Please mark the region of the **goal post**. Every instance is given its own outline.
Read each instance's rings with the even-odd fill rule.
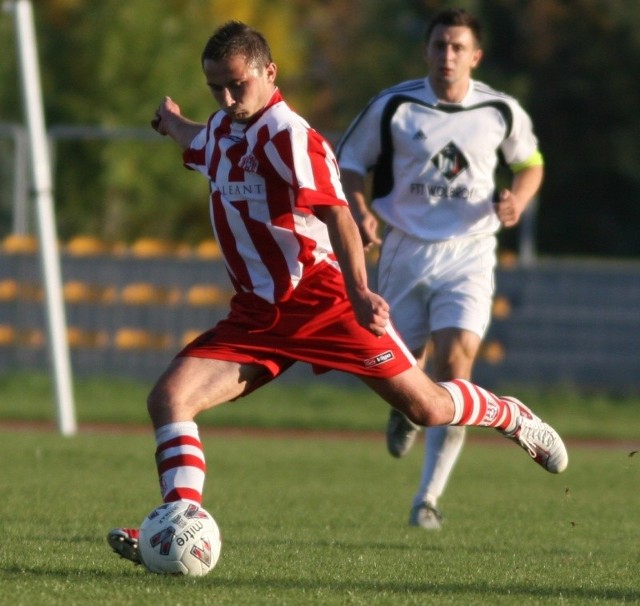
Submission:
[[[77,434],[77,427],[73,395],[71,366],[67,337],[65,311],[62,290],[60,259],[58,251],[52,188],[52,171],[45,123],[33,12],[31,0],[10,0],[4,4],[14,13],[17,47],[22,88],[25,120],[27,124],[29,146],[30,172],[36,211],[41,267],[44,283],[49,355],[54,381],[56,399],[58,428],[63,435],[69,436]]]

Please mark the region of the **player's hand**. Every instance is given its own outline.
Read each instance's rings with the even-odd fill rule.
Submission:
[[[383,336],[386,332],[386,328],[390,318],[390,309],[388,303],[379,295],[367,289],[366,291],[352,298],[352,303],[357,320],[360,325],[377,336]]]
[[[159,133],[165,137],[169,133],[169,123],[172,116],[180,116],[181,112],[180,107],[168,96],[163,99],[155,113],[153,118],[151,121],[151,126]]]
[[[356,219],[365,251],[367,251],[375,245],[381,244],[381,240],[378,234],[378,220],[372,212],[367,212]]]
[[[494,209],[502,225],[506,228],[512,227],[517,224],[524,209],[518,198],[509,190],[503,188],[500,192],[498,201],[494,205]]]

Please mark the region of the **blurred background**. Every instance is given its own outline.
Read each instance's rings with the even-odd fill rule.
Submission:
[[[82,373],[115,372],[144,377],[156,375],[174,351],[194,333],[211,325],[228,301],[228,281],[210,237],[206,181],[181,168],[178,149],[150,129],[149,122],[162,96],[171,95],[191,118],[204,121],[216,106],[203,81],[199,59],[204,42],[216,27],[228,19],[241,19],[262,31],[270,41],[279,72],[279,85],[289,103],[334,143],[363,105],[378,91],[401,80],[425,76],[422,47],[426,21],[446,6],[463,6],[479,15],[485,26],[485,57],[474,77],[517,97],[532,117],[546,163],[546,179],[538,200],[520,227],[500,235],[501,262],[494,318],[477,371],[477,381],[572,382],[609,389],[636,390],[640,387],[639,317],[640,299],[640,80],[640,3],[617,0],[500,0],[447,2],[432,0],[59,0],[35,0],[34,8],[47,128],[54,165],[55,206],[74,368]],[[8,1],[0,17],[0,371],[47,365],[40,282],[32,202],[30,198],[14,23]]]

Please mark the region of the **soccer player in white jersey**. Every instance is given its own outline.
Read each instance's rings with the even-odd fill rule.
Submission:
[[[389,303],[394,324],[418,361],[425,365],[428,340],[433,343],[433,375],[435,380],[471,379],[474,362],[490,320],[494,286],[496,234],[500,226],[513,227],[542,184],[543,162],[529,117],[516,100],[470,77],[482,58],[480,22],[472,14],[460,9],[446,9],[429,23],[425,43],[428,77],[401,83],[378,94],[356,117],[337,146],[343,186],[366,246],[382,244],[379,257],[377,290]],[[437,504],[464,443],[465,429],[460,426],[438,426],[425,431],[425,457],[420,484],[411,507],[409,524],[428,529],[439,529],[443,518]],[[420,429],[395,408],[391,410],[387,430],[387,446],[393,457],[405,456]],[[494,175],[500,157],[511,167],[513,178],[509,189],[496,192]],[[365,198],[365,174],[373,172],[371,206]],[[378,216],[386,226],[382,243],[378,235]]]
[[[207,85],[220,107],[203,125],[182,117],[179,106],[167,96],[161,103],[151,124],[157,131],[174,139],[183,150],[184,165],[202,173],[210,182],[210,216],[235,292],[228,316],[180,351],[150,392],[147,404],[155,432],[157,469],[163,502],[185,500],[201,504],[206,471],[205,458],[195,418],[200,412],[245,395],[279,375],[296,362],[309,363],[318,374],[333,369],[353,373],[389,403],[420,425],[459,424],[494,428],[526,450],[535,461],[554,474],[566,468],[569,458],[560,436],[519,401],[508,397],[499,397],[467,381],[431,382],[391,326],[387,301],[369,289],[362,241],[340,184],[337,161],[327,141],[287,106],[275,84],[277,69],[264,36],[244,24],[233,21],[221,26],[206,44],[201,61]],[[108,542],[119,555],[140,563],[137,528],[118,528],[108,533]]]

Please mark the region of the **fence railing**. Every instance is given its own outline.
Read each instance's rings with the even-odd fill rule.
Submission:
[[[232,288],[215,242],[209,240],[196,247],[155,240],[140,240],[129,246],[112,246],[94,239],[78,237],[60,246],[69,347],[75,374],[116,374],[153,380],[185,342],[210,327],[227,313]],[[517,383],[547,385],[565,383],[607,390],[640,390],[640,349],[637,343],[640,326],[640,263],[569,261],[540,261],[533,267],[503,264],[498,270],[492,322],[476,366],[475,379],[489,387]],[[47,368],[46,332],[44,324],[43,291],[35,239],[11,236],[0,242],[0,371],[28,368]],[[296,378],[296,371],[287,373],[286,377]]]

